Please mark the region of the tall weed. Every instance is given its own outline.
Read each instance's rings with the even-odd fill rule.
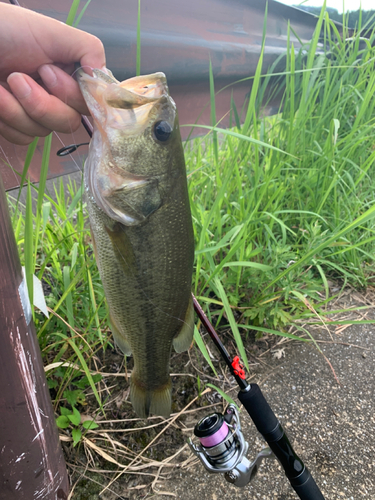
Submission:
[[[329,280],[338,280],[362,288],[372,283],[374,268],[373,245],[375,234],[375,207],[373,194],[375,186],[373,129],[375,117],[374,34],[366,41],[360,37],[360,29],[351,39],[347,39],[346,29],[340,34],[323,9],[313,38],[309,44],[296,49],[292,30],[288,35],[288,49],[285,56],[286,71],[276,74],[273,67],[265,76],[260,74],[261,58],[254,78],[246,114],[242,117],[232,101],[231,116],[236,117],[236,129],[224,130],[217,126],[203,128],[213,131],[203,139],[198,139],[186,145],[186,158],[189,171],[190,193],[196,238],[195,292],[202,301],[211,303],[220,322],[224,314],[233,329],[227,303],[234,312],[239,327],[277,331],[297,320],[313,315],[305,302],[311,303],[316,311],[324,313],[329,295]],[[262,116],[261,107],[265,84],[269,85],[271,77],[278,82],[278,90],[283,89],[282,103],[277,116]],[[242,343],[237,341],[238,348],[242,350]],[[214,101],[211,94],[211,110]]]

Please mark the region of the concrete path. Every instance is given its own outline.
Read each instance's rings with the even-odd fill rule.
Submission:
[[[278,366],[269,371],[261,369],[253,380],[261,385],[262,391],[284,427],[297,453],[309,468],[327,500],[370,500],[375,498],[375,407],[374,403],[375,383],[375,325],[362,325],[348,327],[341,335],[332,334],[335,345],[326,331],[315,336],[327,343],[319,343],[323,353],[330,361],[341,384],[338,384],[328,363],[313,347],[294,342],[286,344],[284,355]],[[225,497],[235,499],[290,500],[297,498],[276,460],[269,460],[262,465],[258,474],[252,483],[243,489],[232,486],[219,474],[209,475],[200,464],[194,465],[188,470],[176,469],[168,480],[162,483],[162,490],[175,493],[179,500],[219,500]],[[251,461],[264,445],[249,417],[242,411],[242,424],[249,447],[248,457]],[[160,494],[153,498],[169,500],[171,496]]]

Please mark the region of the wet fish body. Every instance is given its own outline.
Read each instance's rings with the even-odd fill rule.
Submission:
[[[108,70],[94,70],[93,78],[80,70],[78,79],[82,93],[94,119],[94,131],[85,165],[85,188],[95,255],[107,300],[114,339],[125,355],[134,355],[134,368],[131,378],[130,397],[138,416],[146,417],[151,413],[168,417],[171,409],[171,385],[169,366],[172,344],[178,353],[189,348],[193,337],[194,315],[191,297],[191,285],[193,261],[193,232],[187,187],[186,172],[175,104],[169,95],[165,75],[161,73],[133,78],[119,83]]]

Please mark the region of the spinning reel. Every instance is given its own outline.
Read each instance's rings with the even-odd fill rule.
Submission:
[[[194,435],[198,438],[199,444],[194,444],[190,437],[188,443],[192,451],[200,460],[206,469],[212,473],[223,473],[226,480],[230,483],[238,487],[244,487],[254,478],[263,459],[273,457],[272,451],[268,448],[263,449],[257,456],[253,462],[250,462],[246,456],[248,449],[248,444],[245,440],[241,428],[239,415],[234,404],[230,404],[227,408],[224,414],[218,413],[211,414],[201,419],[196,425],[194,431]]]
[[[245,372],[238,356],[231,358],[195,297],[193,296],[194,309],[210,336],[235,379],[239,387],[238,399],[269,446],[261,451],[252,463],[246,457],[248,446],[242,433],[239,416],[235,406],[230,404],[224,414],[214,413],[201,419],[195,427],[194,433],[200,443],[195,445],[190,438],[189,443],[190,448],[209,472],[218,473],[223,473],[226,480],[238,487],[244,487],[252,480],[258,470],[262,459],[275,456],[282,466],[291,485],[301,500],[324,500],[322,493],[307,468],[302,461],[296,454],[284,430],[266,400],[257,384],[248,384],[245,378]]]

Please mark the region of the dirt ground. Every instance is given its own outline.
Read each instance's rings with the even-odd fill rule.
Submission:
[[[63,442],[73,485],[72,500],[116,499],[129,500],[151,498],[161,500],[173,498],[184,500],[218,500],[225,495],[235,499],[293,500],[297,498],[275,459],[264,461],[255,479],[243,489],[232,486],[219,474],[210,475],[190,452],[186,444],[187,438],[192,435],[194,426],[201,417],[212,411],[223,411],[223,399],[215,390],[197,399],[197,375],[202,383],[212,383],[224,390],[236,400],[237,387],[232,377],[225,371],[214,346],[206,339],[218,372],[216,379],[200,354],[194,351],[172,356],[173,385],[174,413],[168,422],[156,417],[148,420],[137,419],[127,399],[128,393],[121,356],[116,353],[109,354],[102,371],[121,374],[103,379],[109,391],[106,415],[99,432],[87,436],[91,444],[84,442],[78,450]],[[249,338],[246,347],[251,365],[250,381],[259,384],[270,405],[281,422],[296,452],[308,467],[327,500],[358,500],[375,498],[374,373],[375,369],[375,325],[365,324],[323,329],[309,328],[317,340],[322,353],[312,346],[304,343],[272,337],[259,341]],[[246,413],[241,411],[242,428],[249,445],[248,459],[252,460],[265,445]],[[354,319],[367,319],[372,309],[364,313],[356,312],[355,306],[368,303],[364,297],[355,303],[356,294],[349,292],[346,305],[354,309],[348,316]],[[223,334],[225,343],[233,356],[234,352],[229,334]],[[126,369],[131,372],[131,363]]]

